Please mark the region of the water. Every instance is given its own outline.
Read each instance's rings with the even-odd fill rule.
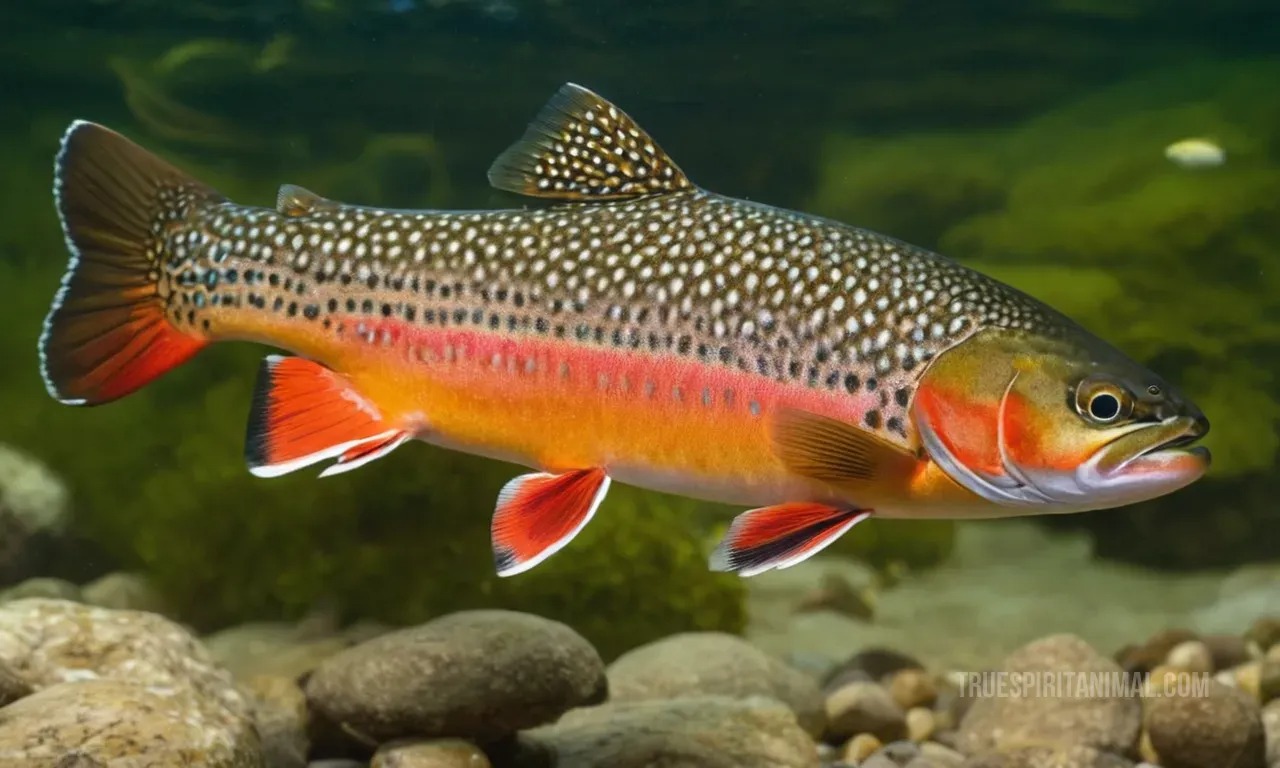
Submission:
[[[72,594],[108,573],[139,573],[149,586],[138,600],[207,634],[252,621],[409,624],[465,607],[514,607],[567,621],[610,657],[646,641],[691,628],[743,631],[772,652],[822,666],[868,642],[891,644],[942,667],[989,665],[1021,643],[1055,630],[1077,633],[1108,654],[1167,625],[1237,635],[1259,616],[1280,614],[1280,472],[1280,105],[1273,93],[1280,76],[1280,11],[1273,2],[1176,3],[1045,0],[972,4],[892,2],[603,3],[584,0],[403,0],[194,3],[102,0],[4,9],[0,267],[1,443],[22,455],[0,454],[1,576],[8,586],[39,576],[73,583],[24,588]],[[261,348],[214,349],[135,396],[97,409],[67,408],[47,397],[38,374],[35,341],[67,256],[52,208],[50,164],[63,128],[75,117],[105,123],[164,155],[241,202],[271,205],[279,183],[296,183],[345,202],[402,207],[485,208],[514,202],[486,185],[485,170],[562,82],[579,82],[615,101],[648,129],[694,181],[715,191],[832,217],[945,253],[1050,302],[1184,388],[1209,416],[1215,464],[1208,478],[1175,495],[1124,509],[1016,523],[896,523],[856,529],[826,558],[749,582],[705,572],[705,555],[734,510],[617,488],[590,527],[561,553],[519,579],[495,579],[488,544],[488,512],[512,468],[416,444],[347,476],[255,480],[243,469],[244,424]],[[863,596],[834,610],[794,613],[832,569]],[[1226,151],[1222,165],[1190,169],[1165,156],[1170,143],[1200,136]],[[1063,609],[1033,611],[1037,594]]]

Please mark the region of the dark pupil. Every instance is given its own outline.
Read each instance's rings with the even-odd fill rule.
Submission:
[[[1089,409],[1092,416],[1097,419],[1105,421],[1115,418],[1119,411],[1120,404],[1118,400],[1115,396],[1104,393],[1094,396],[1089,405]]]

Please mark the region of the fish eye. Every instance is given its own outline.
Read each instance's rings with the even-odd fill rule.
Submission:
[[[1120,400],[1109,392],[1101,392],[1094,395],[1089,402],[1089,413],[1096,420],[1102,422],[1108,422],[1116,418],[1120,411]]]
[[[1110,382],[1098,381],[1086,381],[1081,383],[1077,390],[1075,406],[1078,413],[1087,420],[1095,424],[1104,425],[1115,423],[1125,417],[1132,408],[1132,399],[1124,389]]]
[[[1155,397],[1159,397],[1162,393],[1161,389],[1158,385],[1152,384],[1147,387],[1147,391],[1150,396]]]

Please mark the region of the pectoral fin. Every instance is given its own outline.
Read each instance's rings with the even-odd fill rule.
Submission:
[[[806,411],[790,408],[782,408],[775,419],[773,439],[777,455],[791,470],[806,477],[834,484],[878,480],[912,471],[918,460],[915,454],[850,423]]]

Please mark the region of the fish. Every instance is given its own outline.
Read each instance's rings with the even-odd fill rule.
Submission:
[[[280,185],[273,208],[240,204],[108,127],[78,119],[67,128],[55,159],[54,196],[70,259],[38,341],[40,370],[50,396],[67,405],[96,406],[125,397],[218,342],[248,341],[273,347],[259,367],[248,415],[244,454],[249,472],[268,479],[323,463],[321,478],[355,470],[415,440],[518,465],[493,506],[489,536],[495,569],[503,577],[528,571],[564,547],[590,522],[614,482],[742,507],[708,558],[709,569],[749,576],[802,563],[868,518],[991,518],[1112,508],[1174,492],[1205,474],[1211,454],[1196,442],[1210,427],[1204,413],[1177,388],[1069,318],[1029,295],[932,251],[834,220],[714,193],[697,185],[631,116],[584,86],[566,82],[488,170],[489,183],[525,204],[497,210],[413,210],[347,204],[291,184]]]
[[[1167,159],[1182,167],[1192,169],[1200,169],[1220,166],[1225,163],[1226,157],[1225,150],[1212,140],[1204,138],[1188,138],[1171,143],[1165,149],[1164,153]]]

